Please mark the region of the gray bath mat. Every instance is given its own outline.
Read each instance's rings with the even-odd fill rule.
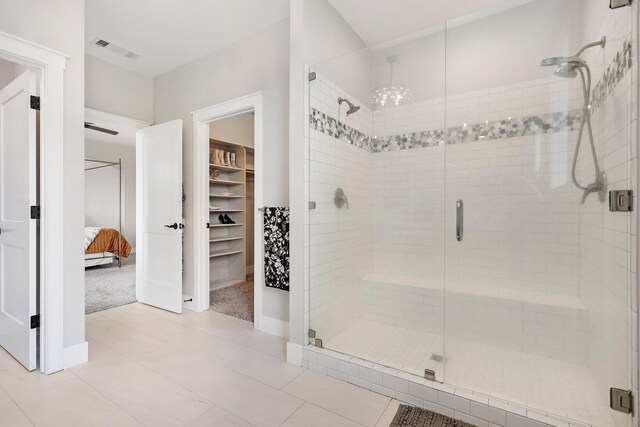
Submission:
[[[389,427],[476,427],[471,424],[464,422],[420,408],[406,405],[400,405],[396,414],[392,422]]]

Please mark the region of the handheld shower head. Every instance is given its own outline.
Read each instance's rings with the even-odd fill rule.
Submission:
[[[584,100],[583,113],[580,124],[573,160],[571,177],[575,186],[584,191],[582,199],[582,204],[586,201],[587,196],[591,193],[598,192],[601,202],[604,202],[604,194],[606,190],[606,174],[600,170],[591,124],[590,110],[591,80],[591,72],[589,66],[580,56],[585,50],[595,47],[605,48],[607,38],[603,37],[600,40],[583,46],[574,56],[568,57],[552,57],[541,60],[541,66],[555,66],[554,76],[565,78],[574,78],[579,75],[581,77],[582,89]],[[591,184],[584,186],[579,183],[576,177],[576,166],[583,134],[586,127],[590,143],[596,180]]]
[[[566,78],[573,78],[578,76],[577,69],[583,67],[587,66],[586,62],[582,59],[578,57],[553,57],[544,59],[541,63],[541,66],[558,66],[554,72],[555,76]]]
[[[549,57],[551,58],[546,58],[542,60],[540,65],[543,66],[557,66],[561,64],[563,59],[565,59],[562,57]]]
[[[346,113],[347,115],[348,116],[355,113],[360,110],[360,106],[355,106],[352,102],[345,98],[339,97],[338,100],[339,105],[341,105],[345,102],[349,107],[349,108]]]

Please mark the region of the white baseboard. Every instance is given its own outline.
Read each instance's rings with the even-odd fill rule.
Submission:
[[[85,341],[79,344],[64,348],[64,369],[68,369],[73,367],[88,362],[88,342]]]
[[[262,331],[274,335],[286,338],[288,338],[289,332],[289,323],[275,318],[263,315],[261,316],[260,329]]]
[[[298,366],[302,366],[303,362],[303,348],[301,345],[289,342],[287,344],[287,362]]]

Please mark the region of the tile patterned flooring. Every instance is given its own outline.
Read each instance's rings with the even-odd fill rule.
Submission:
[[[6,353],[0,349],[0,426],[20,427],[25,426],[263,426],[388,426],[400,402],[285,362],[286,340],[253,330],[252,324],[210,311],[177,315],[136,303],[86,316],[86,335],[89,342],[90,362],[50,376],[26,371]]]

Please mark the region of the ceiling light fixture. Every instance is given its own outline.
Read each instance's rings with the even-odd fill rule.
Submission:
[[[376,88],[372,93],[370,99],[370,106],[375,110],[397,107],[411,102],[413,95],[412,89],[403,84],[393,84],[393,65],[397,60],[397,56],[387,56],[386,61],[390,66],[390,83]]]

